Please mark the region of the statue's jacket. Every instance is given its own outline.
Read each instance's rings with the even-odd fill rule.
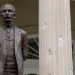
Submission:
[[[27,45],[28,47],[27,42],[27,33],[19,28],[15,26],[14,29],[15,27],[15,44],[14,42],[15,46],[14,44],[15,48],[14,46],[15,50],[15,54],[18,67],[18,73],[19,75],[23,75],[24,65],[23,66],[24,62],[24,61],[28,55],[28,52]],[[6,44],[5,46],[6,42],[3,40],[5,39],[3,33],[3,29],[1,25],[0,30],[0,75],[3,75],[4,66],[6,57]]]

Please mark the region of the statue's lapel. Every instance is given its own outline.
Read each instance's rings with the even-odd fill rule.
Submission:
[[[15,26],[15,51],[17,51],[17,48],[18,42],[20,39],[20,33],[19,29]]]
[[[15,43],[15,54],[17,49],[17,48],[16,44],[17,46],[17,35],[18,33],[16,25],[14,28],[15,28],[15,41],[14,39]]]
[[[3,49],[4,54],[6,54],[6,45],[4,32],[2,26],[0,28],[0,43]]]

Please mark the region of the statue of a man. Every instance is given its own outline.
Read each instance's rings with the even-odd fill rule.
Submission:
[[[4,4],[6,5],[2,5],[0,11],[1,18],[2,20],[2,24],[0,28],[0,75],[23,75],[23,62],[26,58],[28,56],[27,43],[27,32],[22,30],[19,28],[15,26],[14,21],[16,14],[14,6],[10,4]]]

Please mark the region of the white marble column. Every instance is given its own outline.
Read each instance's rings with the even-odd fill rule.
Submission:
[[[73,75],[73,68],[72,64],[73,66],[72,59],[72,49],[71,34],[71,27],[70,12],[70,0],[39,0],[39,47],[40,61],[39,65],[40,69],[39,68],[40,72],[40,75]]]

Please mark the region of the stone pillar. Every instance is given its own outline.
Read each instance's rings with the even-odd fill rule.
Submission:
[[[39,52],[40,56],[38,57],[40,57],[39,64],[40,70],[39,68],[40,72],[40,75],[73,75],[73,68],[72,64],[73,66],[72,59],[72,48],[71,33],[71,27],[70,12],[70,1],[68,0],[39,0]]]

